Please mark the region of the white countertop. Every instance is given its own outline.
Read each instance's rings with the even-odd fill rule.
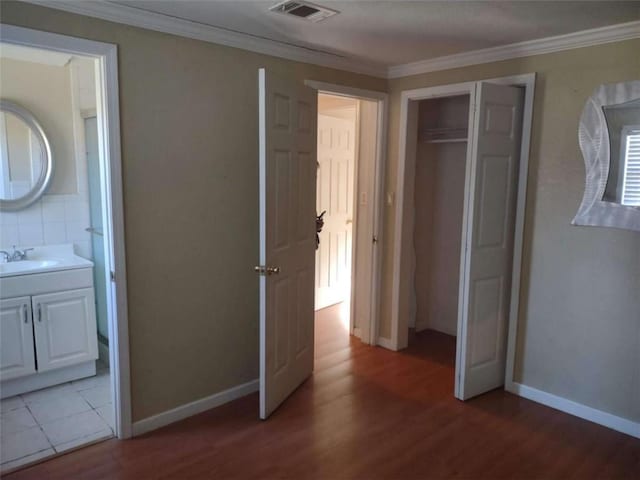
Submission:
[[[0,263],[0,277],[6,277],[39,273],[53,272],[57,271],[93,267],[93,262],[75,255],[72,243],[63,245],[40,246],[27,253],[27,259],[13,262],[4,262]],[[0,249],[5,250],[11,254],[14,249]],[[16,247],[20,250],[30,247]]]

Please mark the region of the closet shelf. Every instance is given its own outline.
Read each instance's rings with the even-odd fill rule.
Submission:
[[[419,135],[419,141],[430,143],[461,143],[467,141],[468,133],[467,128],[433,128],[422,130]]]

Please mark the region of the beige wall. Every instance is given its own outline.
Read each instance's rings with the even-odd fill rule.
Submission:
[[[245,51],[88,18],[26,4],[2,2],[1,22],[117,44],[119,52],[120,104],[127,260],[133,417],[136,421],[258,377],[258,280],[252,268],[258,262],[258,158],[257,71],[260,66],[296,78],[346,84],[374,90],[386,90],[384,80],[274,58]]]
[[[48,191],[51,194],[71,194],[77,192],[74,140],[71,99],[70,71],[68,66],[53,66],[21,61],[7,58],[0,58],[0,96],[19,104],[31,112],[40,123],[49,140],[56,165],[51,185]]]
[[[634,421],[640,421],[640,276],[640,234],[616,229],[570,226],[571,221],[581,200],[585,180],[583,162],[577,142],[577,130],[580,113],[587,98],[599,84],[640,78],[640,39],[624,42],[421,75],[390,81],[391,105],[389,139],[389,155],[386,183],[388,191],[394,191],[396,187],[400,94],[402,90],[533,72],[537,74],[525,225],[523,270],[516,359],[516,381]],[[389,335],[394,209],[387,207],[385,218],[384,270],[382,308],[382,334]]]

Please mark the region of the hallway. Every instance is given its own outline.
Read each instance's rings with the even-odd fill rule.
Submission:
[[[636,478],[640,467],[640,440],[633,438],[498,390],[464,403],[453,398],[455,345],[448,336],[422,332],[413,337],[410,348],[400,353],[365,345],[348,335],[337,316],[337,306],[318,312],[316,319],[316,359],[314,375],[267,421],[258,421],[258,393],[129,441],[110,440],[10,475],[8,479],[87,479],[314,478],[331,479],[364,478],[488,478]]]

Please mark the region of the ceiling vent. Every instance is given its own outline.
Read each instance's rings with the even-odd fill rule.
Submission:
[[[286,15],[290,15],[316,23],[339,13],[340,12],[307,2],[301,1],[286,0],[288,1],[281,2],[269,8],[269,10]]]

